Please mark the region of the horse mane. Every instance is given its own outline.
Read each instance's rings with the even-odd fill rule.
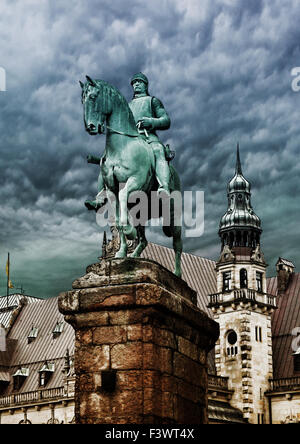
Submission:
[[[109,83],[103,80],[95,80],[96,83],[100,90],[104,91],[102,92],[107,92],[113,99],[116,98],[123,104],[129,107],[128,104],[127,100],[125,98],[116,87],[115,87]]]

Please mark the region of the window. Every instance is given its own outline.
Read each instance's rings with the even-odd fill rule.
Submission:
[[[241,289],[249,287],[248,286],[247,270],[245,269],[241,269],[240,272],[240,287]]]
[[[29,376],[29,369],[27,368],[21,368],[21,366],[13,376],[13,390],[16,391],[20,390],[20,389],[28,376]]]
[[[231,288],[231,273],[230,271],[228,272],[224,272],[223,275],[223,291],[229,291]]]
[[[263,290],[262,286],[263,282],[263,273],[260,272],[256,272],[256,284],[257,290],[258,292],[262,292]]]
[[[295,354],[294,355],[294,372],[300,372],[300,351],[299,349],[299,353]]]
[[[0,397],[3,394],[9,384],[9,381],[4,381],[0,379]]]
[[[236,356],[238,353],[237,341],[238,339],[236,332],[234,330],[230,330],[227,334],[226,342],[226,346],[227,356],[232,357]]]
[[[40,387],[45,387],[49,381],[55,369],[55,365],[52,363],[48,363],[46,360],[44,364],[42,367],[39,372],[39,383]]]
[[[264,424],[264,414],[258,414],[257,417],[257,423],[260,424]]]
[[[53,338],[54,339],[58,337],[59,337],[63,330],[64,323],[61,321],[60,323],[58,320],[52,332]]]
[[[255,337],[257,342],[262,342],[262,328],[258,326],[256,326],[255,329]]]
[[[29,344],[34,341],[37,337],[38,333],[38,328],[34,327],[33,325],[27,337],[28,341],[28,345]]]

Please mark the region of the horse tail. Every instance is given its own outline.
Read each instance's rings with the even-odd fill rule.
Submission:
[[[174,224],[175,224],[175,210],[174,201],[172,198],[170,201],[170,225],[168,226],[163,226],[163,230],[164,234],[168,237],[173,237],[176,228]],[[177,191],[181,192],[181,184],[179,176],[173,165],[169,165],[170,171],[170,179],[169,188],[171,193],[175,191]]]

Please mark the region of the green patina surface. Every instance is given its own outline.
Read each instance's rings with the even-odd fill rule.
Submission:
[[[84,122],[86,131],[91,135],[104,134],[106,129],[106,140],[105,151],[101,159],[93,156],[88,157],[89,163],[100,163],[100,169],[98,184],[98,193],[95,200],[90,200],[85,202],[87,209],[96,211],[102,207],[107,196],[107,191],[113,193],[116,198],[116,223],[120,236],[120,248],[115,257],[122,258],[127,256],[127,245],[126,238],[131,239],[138,238],[138,244],[132,256],[138,258],[146,246],[145,227],[141,225],[135,227],[130,223],[128,215],[128,199],[131,193],[142,191],[146,193],[150,200],[150,193],[157,190],[158,195],[166,198],[174,191],[180,191],[180,181],[177,173],[173,166],[169,163],[172,157],[169,147],[163,145],[156,134],[156,130],[167,130],[171,125],[170,119],[161,101],[155,97],[151,97],[148,92],[148,78],[142,73],[137,73],[131,80],[134,93],[133,98],[129,104],[119,91],[114,86],[102,80],[95,80],[87,76],[86,83],[80,82],[82,89],[82,100],[84,111]],[[170,214],[168,226],[163,226],[164,233],[169,237],[173,237],[173,245],[175,253],[175,274],[181,277],[181,255],[182,251],[181,226],[175,225],[174,200],[170,199]]]

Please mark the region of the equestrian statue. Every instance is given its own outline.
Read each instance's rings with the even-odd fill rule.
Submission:
[[[169,163],[174,156],[167,145],[163,145],[156,134],[156,130],[167,130],[170,126],[170,119],[161,101],[155,97],[151,97],[148,92],[148,79],[143,73],[139,73],[132,77],[131,84],[134,91],[133,99],[129,104],[117,88],[102,80],[96,80],[86,76],[86,83],[79,82],[82,88],[82,102],[84,110],[84,122],[86,131],[91,135],[106,134],[106,142],[104,154],[101,159],[93,156],[88,156],[88,162],[100,164],[100,171],[98,181],[98,193],[95,200],[88,200],[84,203],[88,209],[97,211],[104,205],[106,196],[112,193],[115,197],[115,223],[120,236],[120,248],[114,257],[121,258],[127,257],[127,243],[126,238],[138,240],[137,246],[131,256],[139,257],[147,245],[144,223],[134,227],[129,216],[130,205],[128,201],[130,194],[143,191],[148,197],[148,220],[152,218],[150,193],[156,192],[163,206],[169,200],[167,204],[170,211],[167,224],[163,222],[163,230],[166,236],[173,238],[173,247],[175,254],[175,274],[181,278],[181,256],[182,252],[181,223],[176,223],[176,211],[172,193],[177,192],[181,193],[180,179],[174,167]]]

